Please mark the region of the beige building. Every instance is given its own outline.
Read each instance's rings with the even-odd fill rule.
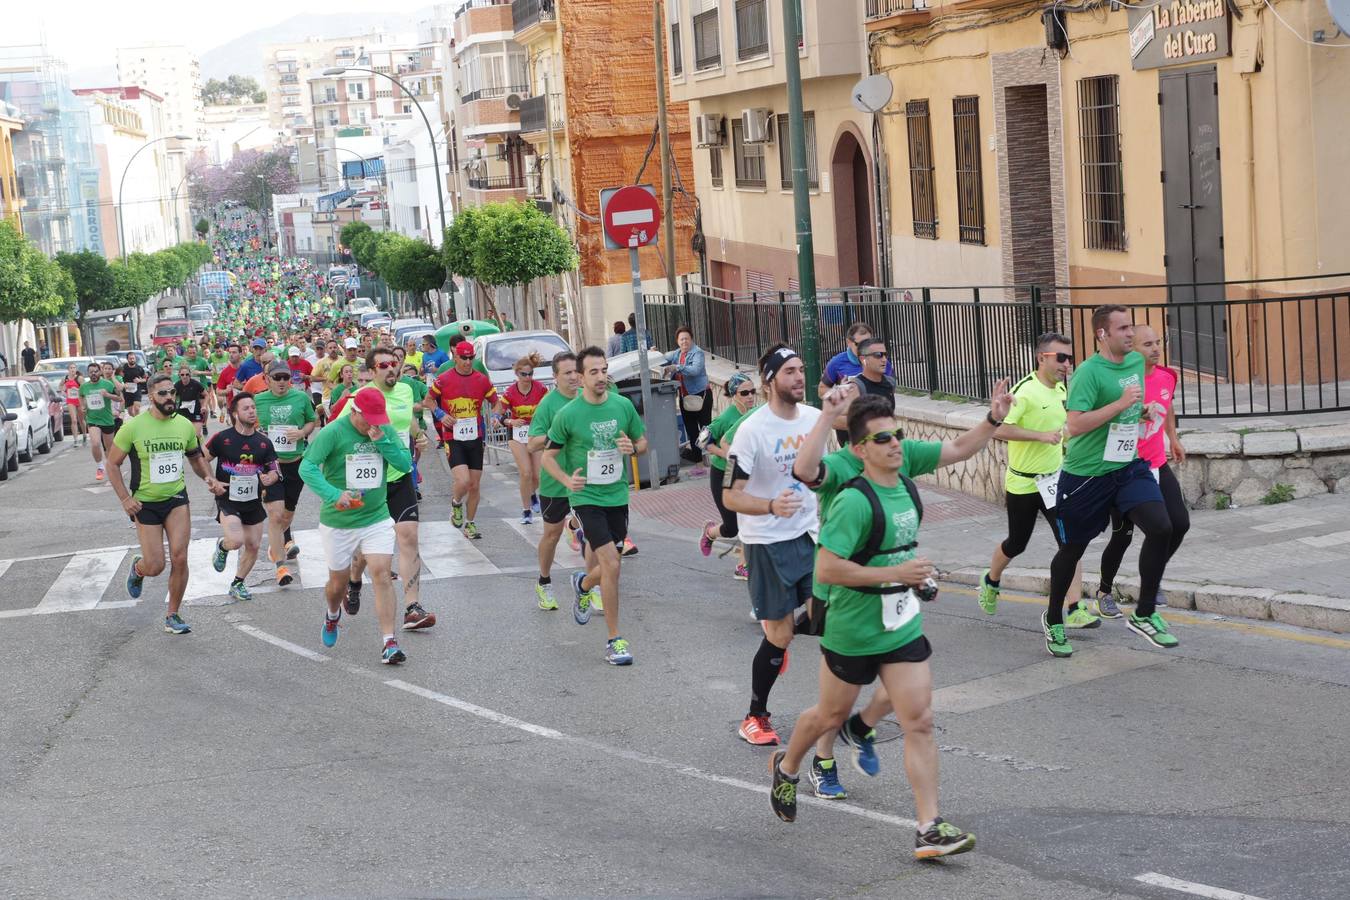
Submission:
[[[925,5],[908,0],[866,0],[873,70],[890,74],[896,90],[883,126],[891,166],[892,239],[896,284],[1061,285],[1045,299],[1080,304],[1237,299],[1316,290],[1325,283],[1176,287],[1182,285],[1322,275],[1350,271],[1350,146],[1345,98],[1350,95],[1350,53],[1319,44],[1338,32],[1322,3],[1180,0],[1133,7],[1103,5],[1079,12],[1037,3],[963,0]],[[1288,329],[1311,345],[1317,331],[1253,308],[1219,307],[1212,320],[1180,310],[1166,317],[1174,353],[1215,377],[1285,379],[1288,375],[1250,349]],[[1092,287],[1151,284],[1172,283],[1171,291],[1092,291]],[[1295,364],[1316,360],[1316,350],[1292,354]],[[1336,370],[1324,343],[1322,374]]]
[[[410,45],[412,40],[381,32],[334,38],[311,38],[303,41],[265,45],[263,49],[264,65],[264,80],[270,124],[275,129],[283,129],[292,135],[312,136],[316,122],[311,80],[319,76],[324,69],[335,66],[370,66],[370,52],[377,50],[390,51],[396,47]],[[320,96],[326,98],[325,85],[320,85]],[[327,121],[326,112],[321,112],[318,118]]]
[[[676,101],[688,101],[693,134],[695,187],[701,203],[709,284],[728,292],[797,289],[796,240],[788,132],[783,12],[780,0],[667,0],[672,94]],[[856,0],[803,0],[803,32],[793,48],[800,56],[817,283],[823,286],[878,284],[879,268],[870,116],[851,107],[851,90],[866,71],[861,3]]]
[[[136,85],[149,89],[163,98],[165,122],[168,133],[190,135],[201,139],[203,116],[202,87],[198,60],[186,47],[179,45],[150,44],[117,49],[118,82],[122,85]]]
[[[18,110],[0,101],[0,221],[10,221],[21,233],[23,229],[21,214],[23,207],[23,199],[19,195],[13,135],[23,130],[23,123],[18,114]]]

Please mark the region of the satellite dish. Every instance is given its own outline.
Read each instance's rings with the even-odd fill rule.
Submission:
[[[893,93],[893,86],[888,74],[875,74],[863,79],[855,85],[851,93],[851,102],[854,107],[863,112],[870,113],[880,112],[889,103]],[[1336,2],[1350,4],[1350,0],[1328,0],[1329,3]]]
[[[1326,0],[1326,4],[1330,14],[1335,22],[1343,33],[1350,34],[1350,0]]]

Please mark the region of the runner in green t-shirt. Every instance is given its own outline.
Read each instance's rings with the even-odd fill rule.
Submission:
[[[755,408],[755,387],[750,376],[738,372],[729,378],[723,390],[731,402],[707,427],[705,449],[711,458],[709,482],[713,500],[721,521],[709,520],[705,523],[700,540],[700,550],[705,557],[710,556],[717,539],[735,539],[739,532],[737,514],[724,507],[723,494],[727,462],[726,456],[737,425]],[[738,543],[736,549],[738,562],[733,575],[738,580],[748,580],[748,575],[741,547]]]
[[[136,520],[141,552],[133,557],[126,581],[128,595],[137,600],[141,596],[144,578],[158,575],[165,569],[164,540],[168,539],[171,566],[168,589],[168,613],[163,624],[165,632],[182,635],[191,632],[179,613],[188,578],[187,552],[191,537],[191,524],[184,474],[186,460],[210,488],[214,479],[202,456],[197,429],[191,421],[177,414],[177,401],[172,377],[156,374],[148,380],[149,406],[119,429],[108,454],[108,478],[126,513]],[[131,487],[124,483],[120,469],[122,461],[131,458]]]
[[[299,463],[306,448],[309,435],[317,428],[317,418],[308,395],[292,386],[290,369],[285,362],[273,361],[267,368],[268,389],[255,395],[259,431],[267,436],[277,452],[281,479],[266,488],[264,498],[268,515],[269,557],[276,567],[276,577],[279,585],[284,586],[292,582],[293,576],[286,563],[301,552],[291,535],[291,526],[303,487],[303,481],[299,473]]]
[[[1131,311],[1125,306],[1100,306],[1093,311],[1092,326],[1100,351],[1079,365],[1069,386],[1067,401],[1067,432],[1070,436],[1056,492],[1056,515],[1061,544],[1051,564],[1050,602],[1042,621],[1048,652],[1057,657],[1070,657],[1073,651],[1063,632],[1066,624],[1063,606],[1074,572],[1089,543],[1107,527],[1113,510],[1146,534],[1139,558],[1140,590],[1136,612],[1125,617],[1127,627],[1156,647],[1171,648],[1179,643],[1156,608],[1156,597],[1171,550],[1172,525],[1157,481],[1147,460],[1136,455],[1141,423],[1159,413],[1143,404],[1144,358],[1133,350],[1134,326]]]
[[[577,364],[582,376],[582,390],[577,399],[556,414],[550,426],[542,466],[570,491],[573,508],[596,558],[596,570],[573,573],[574,617],[579,625],[588,622],[593,589],[600,586],[608,635],[606,661],[615,666],[632,664],[628,643],[618,633],[620,552],[628,527],[627,457],[646,452],[645,427],[631,401],[610,389],[605,351],[592,345],[577,353]]]
[[[419,544],[419,512],[417,488],[410,467],[405,471],[391,465],[387,472],[386,506],[394,524],[405,607],[403,630],[419,630],[431,627],[437,622],[434,614],[426,612],[420,603],[420,579],[422,566]],[[366,369],[374,374],[372,384],[384,395],[386,412],[401,444],[412,453],[425,447],[428,440],[414,418],[414,390],[400,379],[398,360],[388,348],[382,347],[370,351],[366,359]],[[364,556],[357,553],[351,566],[345,610],[350,616],[359,612],[362,577],[365,570]],[[348,402],[339,413],[339,419],[352,415],[353,404]]]
[[[539,490],[541,515],[544,525],[538,548],[539,574],[535,590],[539,608],[546,611],[556,610],[559,606],[551,589],[551,569],[555,558],[557,545],[562,534],[570,511],[570,492],[541,464]],[[558,413],[576,398],[580,382],[576,355],[568,349],[555,355],[551,362],[555,386],[538,405],[530,422],[528,450],[541,453],[546,447],[548,431]],[[594,567],[594,555],[586,552],[587,571]]]
[[[101,482],[105,476],[105,454],[111,445],[114,427],[113,402],[121,399],[117,394],[116,383],[103,377],[100,364],[96,362],[89,365],[87,374],[88,380],[79,386],[79,394],[89,432],[93,439],[90,444],[93,458],[96,464],[96,480]]]
[[[896,717],[905,736],[903,752],[917,811],[916,858],[925,859],[963,853],[975,847],[975,837],[942,820],[938,814],[938,755],[932,727],[932,675],[927,661],[932,649],[923,634],[917,589],[930,584],[936,569],[929,560],[915,556],[921,518],[901,474],[903,460],[902,435],[887,397],[867,396],[852,402],[847,419],[850,447],[862,459],[865,487],[847,487],[837,495],[821,528],[817,566],[821,580],[833,586],[821,644],[824,663],[820,671],[820,699],[798,718],[786,749],[773,754],[771,804],[776,815],[788,822],[796,818],[797,773],[811,747],[844,724],[861,687],[880,678],[888,695],[896,699]],[[861,560],[876,529],[874,504],[864,491],[869,490],[881,507],[884,534],[873,556]],[[826,413],[819,418],[828,426],[832,417]],[[985,442],[994,426],[983,428]],[[1006,413],[1006,394],[1000,408]]]
[[[376,612],[384,642],[382,660],[385,664],[399,664],[407,659],[395,638],[395,607],[390,569],[396,541],[394,525],[387,508],[386,470],[410,471],[411,456],[390,423],[383,392],[371,387],[358,390],[348,405],[355,406],[349,415],[333,421],[318,432],[300,464],[300,474],[308,486],[321,498],[320,531],[329,572],[325,588],[327,611],[321,636],[325,647],[335,646],[354,553],[362,552],[374,586]]]
[[[1039,517],[1045,517],[1058,544],[1059,535],[1054,513],[1055,492],[1063,457],[1063,431],[1067,419],[1065,384],[1073,357],[1070,339],[1057,333],[1045,333],[1037,340],[1037,368],[1013,387],[1014,404],[994,437],[1007,442],[1008,465],[1005,480],[1005,505],[1007,510],[1008,536],[994,551],[990,567],[981,577],[978,600],[984,613],[992,615],[996,612],[1002,574],[1008,564],[1025,550]],[[1101,623],[1080,599],[1065,619],[1066,628],[1095,628]],[[1070,589],[1070,596],[1082,598],[1080,564]]]

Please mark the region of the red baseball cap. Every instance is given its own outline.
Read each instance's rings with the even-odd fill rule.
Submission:
[[[456,345],[455,350],[456,355],[462,358],[473,358],[475,355],[475,350],[472,344],[467,341],[461,341]]]
[[[357,391],[353,398],[353,402],[356,408],[370,425],[382,426],[390,423],[390,419],[387,413],[386,403],[384,395],[381,391],[373,387],[366,387]]]

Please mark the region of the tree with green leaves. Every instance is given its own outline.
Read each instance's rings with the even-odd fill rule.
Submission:
[[[373,232],[369,225],[364,222],[358,221],[354,221],[348,223],[342,227],[339,233],[339,242],[341,246],[345,247],[350,251],[354,245],[359,236],[367,235]]]
[[[495,287],[523,285],[527,309],[529,285],[535,280],[568,272],[578,265],[578,255],[566,233],[536,206],[519,201],[486,204],[462,211],[446,231],[443,255],[445,266],[452,273],[474,280],[483,287],[494,319],[504,321],[495,302]]]
[[[75,286],[68,274],[30,242],[9,222],[0,221],[0,322],[11,322],[25,319],[39,321],[64,317],[74,310]]]
[[[76,306],[74,316],[80,333],[85,334],[87,316],[93,312],[115,308],[114,279],[106,259],[100,254],[90,250],[85,250],[75,253],[58,253],[55,261],[71,277],[75,292]]]
[[[203,240],[210,230],[210,225],[208,220],[204,216],[195,223],[195,231]]]
[[[378,258],[381,267],[377,270],[391,289],[413,293],[418,307],[430,318],[430,302],[427,295],[430,290],[440,288],[446,280],[446,271],[441,254],[427,242],[398,235],[390,235],[389,239],[382,243]]]

